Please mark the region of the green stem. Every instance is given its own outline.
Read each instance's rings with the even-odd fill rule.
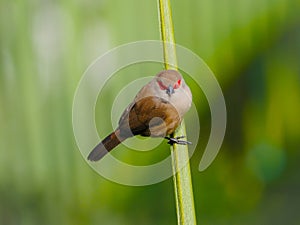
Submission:
[[[194,204],[192,184],[190,168],[189,161],[189,154],[187,145],[176,145],[171,146],[172,163],[174,187],[176,203],[177,216],[177,220],[179,225],[191,225],[196,224],[196,220]],[[161,36],[163,43],[165,69],[173,69],[177,70],[177,61],[173,27],[172,20],[171,11],[170,0],[158,0],[159,9],[159,13],[161,33]],[[185,124],[183,120],[180,126],[172,136],[178,137],[181,136],[186,136]]]

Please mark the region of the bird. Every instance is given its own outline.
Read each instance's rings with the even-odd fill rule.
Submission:
[[[121,116],[117,128],[99,143],[94,148],[89,154],[87,158],[90,161],[97,161],[101,159],[109,152],[128,138],[139,135],[146,137],[158,137],[167,139],[169,144],[192,144],[188,141],[182,140],[183,136],[179,137],[173,137],[172,135],[181,122],[185,113],[190,109],[192,101],[192,94],[182,75],[176,70],[163,70],[156,75],[151,81],[141,88],[133,100],[124,111]]]

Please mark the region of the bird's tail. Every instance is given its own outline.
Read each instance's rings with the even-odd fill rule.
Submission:
[[[113,132],[109,135],[92,150],[88,156],[88,160],[93,161],[97,161],[104,157],[105,155],[117,146],[123,141],[127,138],[124,138],[120,137],[120,130],[118,129],[114,132]]]

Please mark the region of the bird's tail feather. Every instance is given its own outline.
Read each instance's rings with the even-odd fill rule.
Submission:
[[[117,146],[123,141],[127,138],[124,138],[120,137],[120,130],[118,129],[114,132],[113,132],[109,135],[92,150],[88,156],[88,160],[93,161],[97,161],[104,157],[105,155]]]

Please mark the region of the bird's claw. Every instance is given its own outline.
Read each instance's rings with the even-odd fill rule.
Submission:
[[[172,145],[175,144],[185,145],[192,144],[192,142],[185,140],[179,140],[186,137],[184,136],[181,136],[177,137],[166,137],[164,138],[168,140],[168,144]]]

